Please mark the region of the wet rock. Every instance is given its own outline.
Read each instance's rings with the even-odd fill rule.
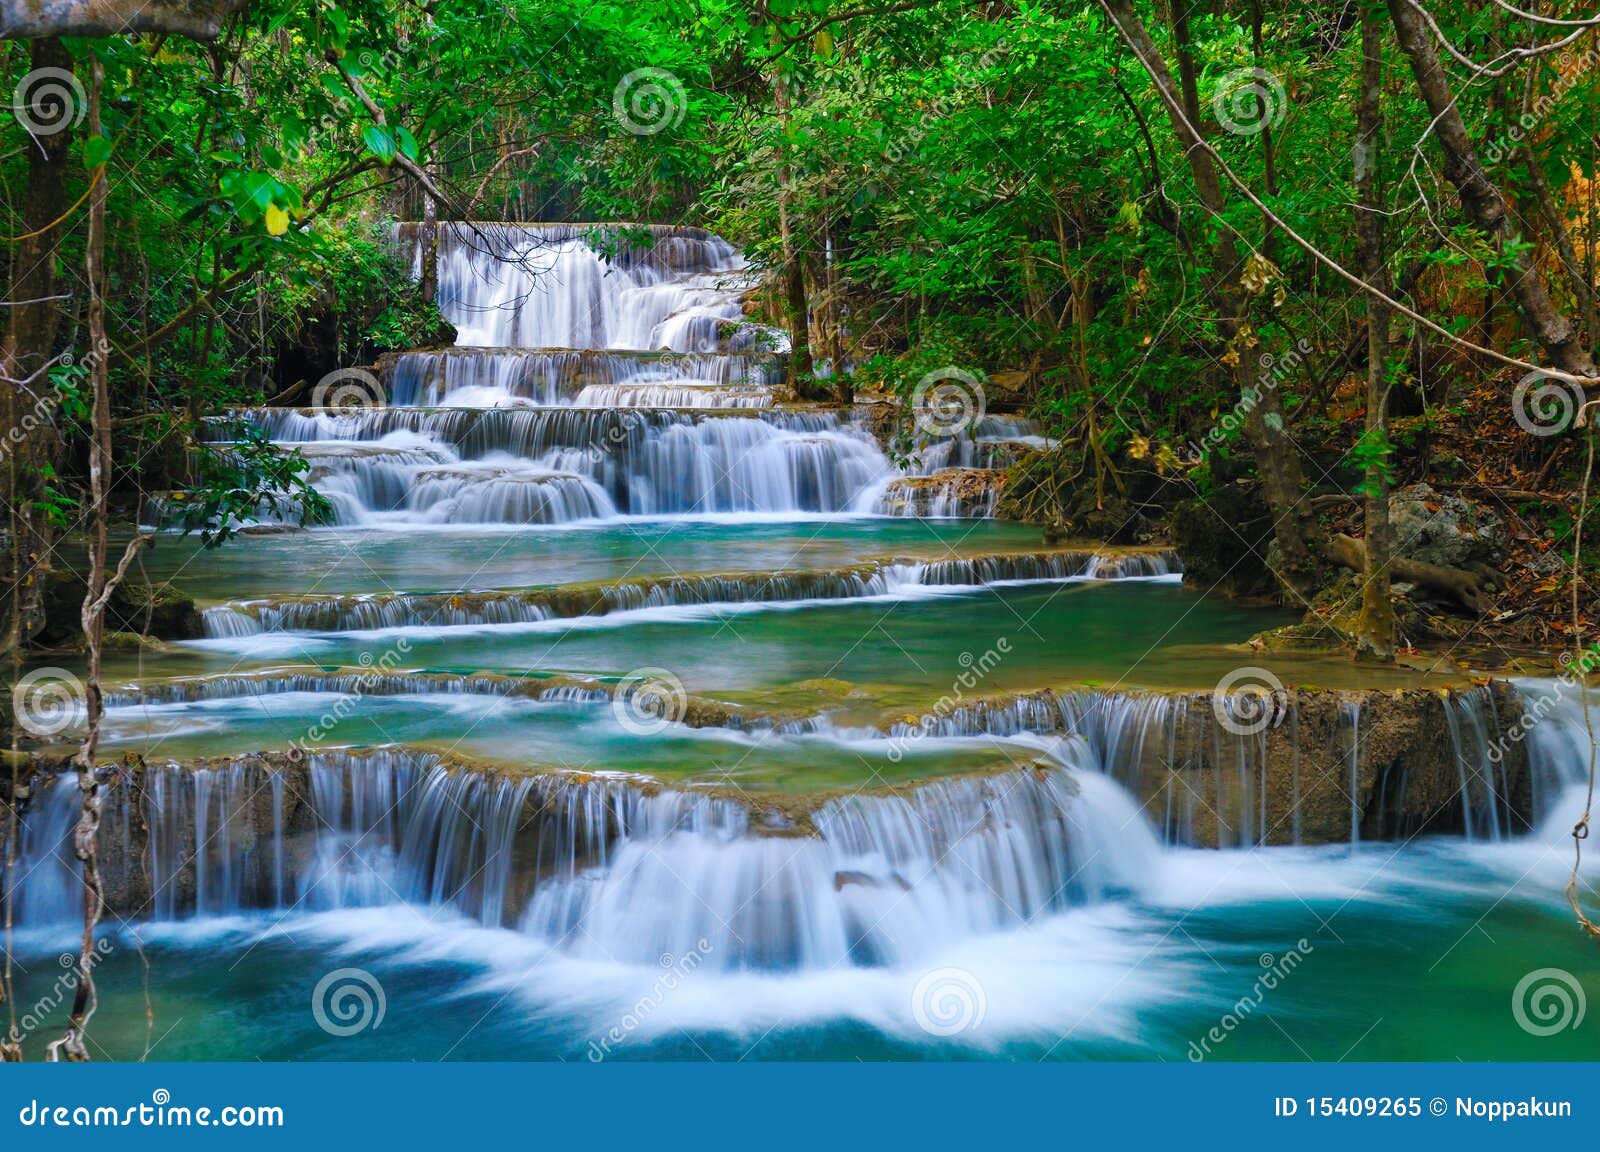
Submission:
[[[192,597],[182,595],[166,585],[121,584],[114,590],[106,610],[106,631],[145,635],[158,640],[199,639],[203,634],[202,618]],[[45,624],[35,642],[43,648],[76,647],[82,644],[81,611],[87,585],[77,573],[65,570],[54,570],[49,574],[45,600]]]

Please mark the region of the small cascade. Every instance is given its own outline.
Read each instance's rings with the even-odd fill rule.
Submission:
[[[1535,825],[1554,824],[1568,831],[1577,820],[1577,812],[1568,813],[1569,802],[1586,790],[1591,760],[1596,756],[1594,738],[1600,735],[1600,690],[1583,691],[1573,679],[1521,679],[1513,681],[1524,704],[1521,720],[1501,734],[1489,753],[1497,776],[1516,747],[1525,747],[1529,766],[1532,812]]]
[[[121,915],[141,911],[161,919],[231,915],[247,909],[318,909],[410,904],[453,909],[488,926],[511,926],[572,954],[648,965],[663,953],[684,954],[707,940],[708,965],[723,969],[812,969],[898,963],[977,934],[1014,927],[1068,905],[1104,899],[1137,888],[1153,863],[1156,846],[1126,795],[1067,766],[1083,750],[1068,745],[1063,763],[943,780],[895,792],[830,798],[795,816],[704,793],[660,788],[617,778],[489,773],[400,749],[238,759],[195,767],[151,766],[137,781],[111,780],[102,844],[112,902]],[[20,906],[48,917],[58,886],[28,878]],[[62,787],[53,787],[42,804],[44,822],[57,829],[76,807]]]
[[[206,609],[202,615],[207,638],[239,637],[269,632],[341,632],[393,628],[516,624],[664,607],[850,599],[886,595],[918,587],[969,587],[1085,579],[1109,580],[1165,575],[1180,567],[1170,552],[1107,554],[1079,551],[989,555],[928,562],[890,559],[838,569],[733,575],[677,576],[594,585],[579,588],[409,594],[373,594],[245,601]]]
[[[1004,482],[1004,473],[970,468],[946,468],[918,477],[895,478],[883,485],[872,506],[873,511],[883,515],[924,518],[993,518]]]
[[[772,402],[770,387],[780,375],[770,358],[731,353],[645,353],[560,349],[513,349],[458,347],[452,349],[406,353],[396,357],[390,376],[390,401],[397,406],[493,407],[503,405],[602,407],[768,407]]]
[[[891,470],[887,460],[866,431],[832,413],[763,413],[749,417],[711,416],[686,411],[560,408],[552,409],[370,409],[346,415],[262,409],[249,418],[286,448],[300,448],[314,464],[312,479],[334,504],[339,524],[562,523],[608,517],[743,513],[847,513],[856,511]]]
[[[1444,703],[1444,715],[1448,733],[1450,754],[1456,767],[1459,783],[1458,800],[1463,830],[1468,839],[1500,840],[1512,834],[1513,789],[1506,775],[1504,756],[1492,761],[1491,752],[1499,740],[1498,723],[1487,688],[1482,686],[1452,694]]]
[[[454,224],[437,226],[438,305],[456,329],[458,345],[529,348],[670,350],[680,352],[741,351],[765,332],[751,332],[745,323],[741,296],[755,287],[755,279],[741,253],[722,239],[700,229],[642,225]],[[421,250],[414,225],[401,227],[400,242],[412,248],[415,275],[420,275]]]
[[[1051,443],[1042,433],[1042,428],[1037,421],[1020,417],[991,415],[984,417],[962,434],[936,438],[920,446],[912,453],[908,471],[915,476],[931,476],[945,471],[972,470],[988,471],[1005,469],[1017,462],[1025,451],[1047,448]]]
[[[19,879],[12,899],[15,922],[25,925],[52,924],[81,919],[83,907],[82,884],[71,841],[80,811],[81,793],[74,773],[63,773],[53,778],[34,782],[34,796],[20,810],[17,860],[13,875]]]

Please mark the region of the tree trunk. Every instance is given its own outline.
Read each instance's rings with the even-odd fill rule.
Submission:
[[[777,166],[778,198],[783,294],[791,342],[789,373],[791,388],[803,399],[817,399],[814,363],[810,347],[807,299],[805,288],[803,255],[795,239],[793,180],[786,147],[780,142]],[[787,135],[789,125],[787,84],[779,75],[773,80],[774,101],[782,135]]]
[[[1445,176],[1456,188],[1468,216],[1497,248],[1504,249],[1515,239],[1505,199],[1480,163],[1423,16],[1411,0],[1387,0],[1399,43],[1409,59],[1417,84],[1433,117],[1434,132],[1443,151]],[[1571,322],[1553,304],[1543,280],[1526,251],[1515,255],[1505,274],[1521,312],[1552,365],[1576,376],[1595,376],[1595,364]]]
[[[1386,368],[1389,331],[1389,308],[1383,301],[1368,295],[1366,418],[1365,424],[1369,455],[1365,470],[1365,567],[1356,641],[1358,656],[1390,663],[1394,657],[1395,616],[1391,599],[1390,559],[1391,535],[1386,459],[1374,455],[1379,445],[1387,443],[1387,391]],[[1370,0],[1362,9],[1362,50],[1354,172],[1356,200],[1357,273],[1368,283],[1387,293],[1386,261],[1383,249],[1383,200],[1380,183],[1379,149],[1381,134],[1382,43],[1377,11]]]
[[[422,218],[419,228],[418,241],[420,248],[420,291],[424,303],[433,303],[437,297],[438,274],[438,207],[434,198],[423,193]],[[428,174],[437,181],[437,167],[431,162],[427,167]]]
[[[1213,266],[1205,287],[1217,316],[1217,326],[1234,355],[1233,378],[1240,397],[1253,403],[1243,426],[1261,477],[1263,493],[1274,520],[1274,534],[1280,557],[1274,573],[1292,597],[1307,601],[1319,584],[1316,552],[1323,533],[1303,498],[1303,474],[1299,457],[1285,430],[1284,409],[1277,388],[1258,388],[1236,339],[1246,329],[1245,302],[1240,283],[1243,265],[1229,228],[1220,227],[1213,248]],[[1150,75],[1188,162],[1197,194],[1209,214],[1220,217],[1226,205],[1218,171],[1203,144],[1192,110],[1197,100],[1192,76],[1185,80],[1181,96],[1163,56],[1128,0],[1100,0],[1101,6]],[[1181,70],[1192,73],[1192,65],[1185,62],[1186,25],[1179,32]]]
[[[52,134],[31,136],[26,141],[29,169],[20,230],[22,237],[13,249],[9,321],[0,350],[0,417],[6,430],[6,503],[9,510],[10,547],[4,575],[5,610],[9,618],[4,645],[15,650],[27,645],[43,624],[43,596],[54,538],[51,525],[39,509],[58,442],[53,420],[57,404],[48,375],[61,308],[56,296],[56,257],[62,226],[58,221],[67,209],[66,182],[72,133],[68,127]],[[31,44],[30,68],[71,70],[73,61],[58,39],[42,39]]]

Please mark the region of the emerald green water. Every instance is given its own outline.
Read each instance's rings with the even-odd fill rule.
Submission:
[[[942,558],[1042,546],[1038,528],[990,520],[930,521],[862,518],[724,522],[647,520],[541,529],[496,530],[473,527],[422,532],[374,529],[354,531],[323,530],[240,536],[215,549],[204,549],[194,538],[162,537],[141,562],[149,579],[165,581],[204,602],[277,595],[428,591],[552,585],[684,573],[846,566],[877,554]]]
[[[1088,680],[1157,684],[1176,677],[1209,688],[1211,669],[1237,666],[1238,654],[1193,655],[1186,648],[1242,643],[1258,630],[1291,621],[1291,616],[1202,597],[1171,584],[1127,582],[1012,587],[803,605],[648,609],[598,618],[479,628],[413,628],[342,634],[279,633],[201,642],[173,660],[144,659],[145,671],[234,671],[253,666],[305,663],[352,666],[380,662],[404,640],[399,666],[523,672],[573,672],[623,675],[641,667],[665,667],[693,690],[725,693],[823,678],[934,691],[935,698],[987,651],[997,653],[983,690],[998,691]]]
[[[862,787],[1032,763],[1038,753],[1027,745],[1001,741],[923,741],[891,751],[887,741],[846,741],[666,725],[643,734],[622,728],[609,704],[579,704],[479,696],[442,695],[346,698],[351,710],[332,711],[335,697],[324,693],[281,693],[157,707],[117,709],[110,718],[112,736],[103,744],[108,754],[136,751],[149,758],[187,759],[286,748],[293,744],[309,749],[400,744],[489,761],[519,770],[627,773],[649,778],[758,791],[791,791]]]

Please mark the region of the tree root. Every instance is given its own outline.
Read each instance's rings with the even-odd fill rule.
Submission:
[[[1481,574],[1457,568],[1438,566],[1395,556],[1390,563],[1390,570],[1395,579],[1448,595],[1467,609],[1479,615],[1486,615],[1494,609],[1480,582],[1484,578]],[[1330,558],[1342,566],[1360,573],[1365,570],[1366,553],[1364,541],[1344,534],[1336,534],[1329,540],[1328,553]]]

